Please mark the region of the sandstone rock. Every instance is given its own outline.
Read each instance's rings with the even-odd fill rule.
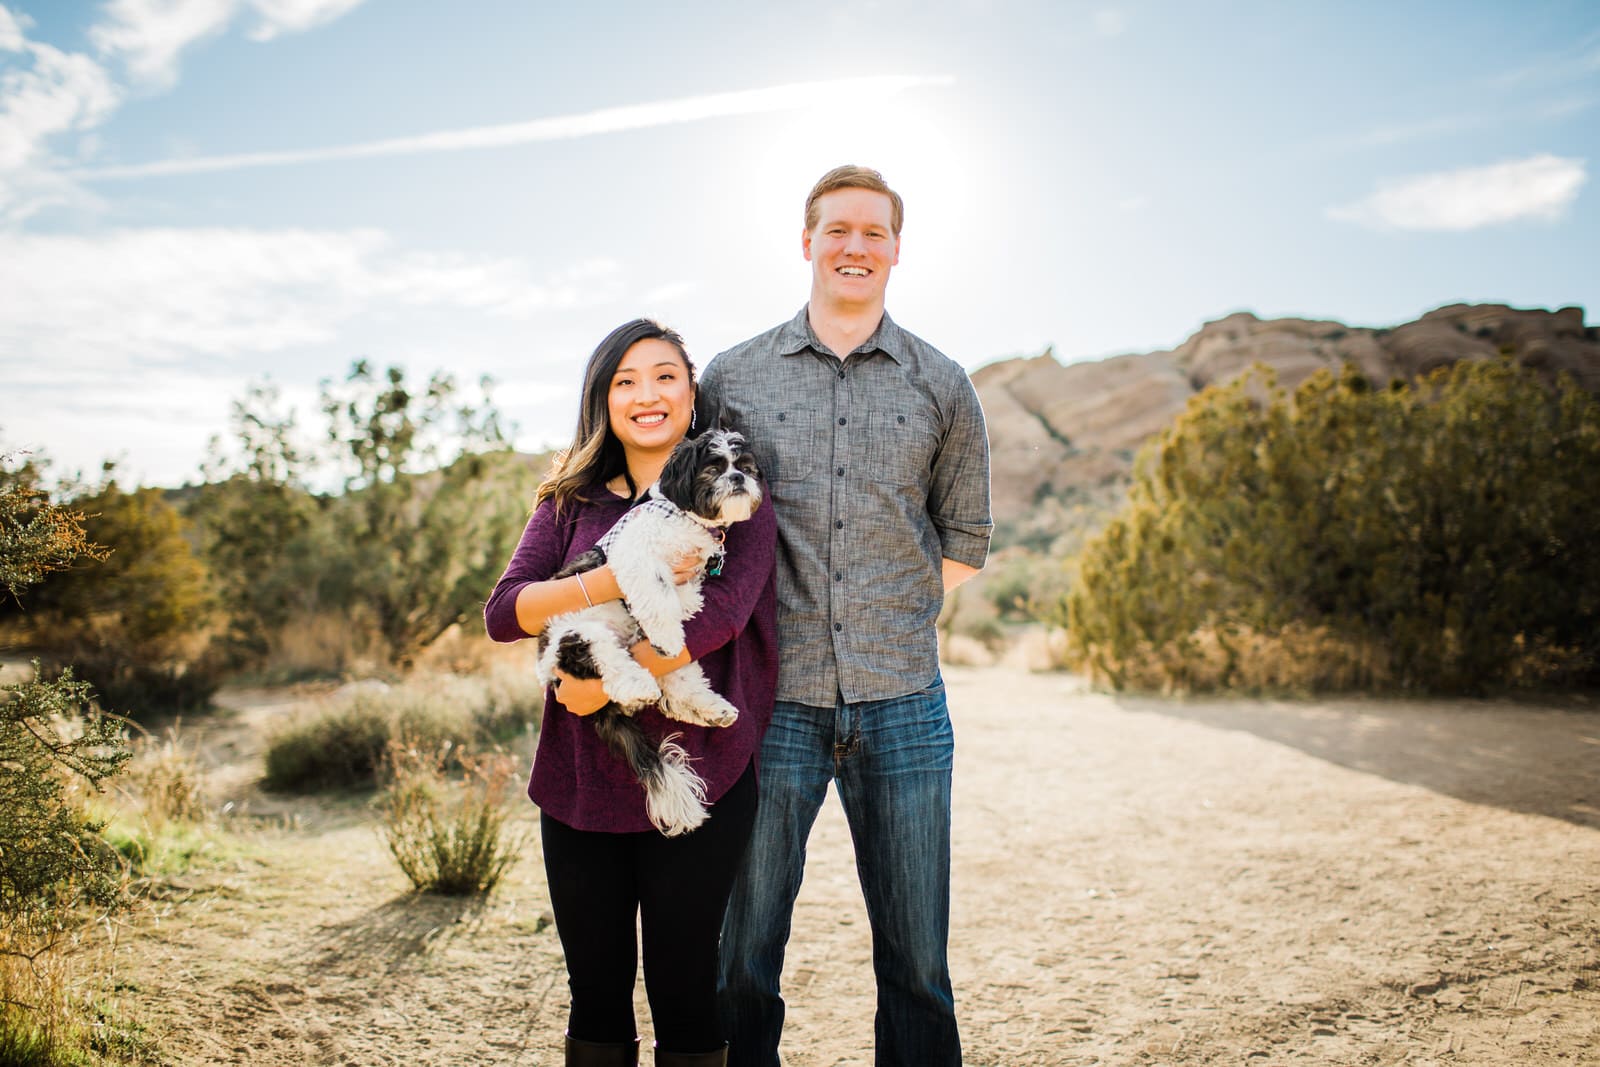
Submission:
[[[1585,390],[1600,394],[1600,328],[1585,325],[1583,308],[1516,309],[1501,305],[1454,304],[1430,311],[1415,321],[1387,329],[1353,327],[1334,321],[1291,318],[1263,320],[1244,310],[1207,324],[1171,352],[1159,351],[1062,365],[1052,352],[990,364],[974,372],[973,379],[985,409],[993,456],[993,511],[1003,529],[1017,530],[1070,514],[1067,502],[1091,500],[1104,509],[1130,481],[1135,455],[1143,443],[1173,422],[1192,396],[1209,385],[1229,382],[1258,362],[1274,369],[1280,385],[1292,389],[1318,371],[1353,364],[1377,386],[1396,378],[1412,379],[1463,359],[1491,359],[1506,353],[1547,375],[1569,374]]]

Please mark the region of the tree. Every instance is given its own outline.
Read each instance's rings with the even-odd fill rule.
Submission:
[[[146,712],[204,705],[219,682],[204,654],[204,634],[211,605],[206,568],[187,540],[185,521],[157,488],[122,490],[113,479],[70,501],[89,537],[106,550],[91,570],[80,561],[44,578],[29,600],[27,621],[33,643],[45,651],[54,669],[72,662],[109,705],[128,712]]]
[[[480,379],[480,398],[475,404],[458,400],[453,378],[436,372],[420,395],[407,388],[403,369],[392,366],[380,377],[368,361],[356,361],[342,388],[324,381],[321,401],[331,443],[341,451],[346,471],[344,498],[329,511],[347,564],[350,595],[381,633],[392,662],[404,667],[449,626],[475,612],[510,550],[533,495],[536,479],[532,468],[511,453],[498,413],[491,402],[492,381]],[[441,469],[437,466],[448,450],[458,456]]]
[[[324,532],[324,507],[304,484],[308,463],[295,440],[295,415],[279,411],[280,395],[275,386],[264,382],[251,384],[244,398],[234,401],[229,422],[238,447],[232,458],[225,456],[221,442],[213,438],[204,483],[187,513],[200,532],[200,541],[227,624],[223,639],[233,667],[261,662],[270,654],[274,638],[295,618],[312,614],[320,602]]]

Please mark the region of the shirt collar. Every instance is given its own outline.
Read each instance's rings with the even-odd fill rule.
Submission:
[[[908,355],[908,347],[904,333],[885,311],[878,325],[865,341],[845,357],[859,353],[883,352],[898,363],[905,363]],[[809,322],[808,311],[810,305],[804,305],[795,317],[781,327],[777,339],[777,349],[780,355],[796,355],[808,349],[821,353],[826,348],[817,338]]]

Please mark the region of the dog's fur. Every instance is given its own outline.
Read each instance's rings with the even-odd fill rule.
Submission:
[[[722,527],[749,517],[763,501],[759,472],[739,433],[713,429],[680,443],[643,501],[627,513],[599,543],[553,576],[563,577],[610,564],[624,598],[552,618],[540,638],[538,671],[545,684],[555,684],[557,668],[575,678],[599,679],[610,702],[592,717],[597,733],[630,767],[646,791],[647,812],[653,824],[668,837],[692,830],[705,820],[705,787],[673,734],[654,745],[631,715],[638,709],[655,702],[669,719],[709,726],[728,726],[737,719],[738,709],[712,690],[695,662],[657,679],[635,661],[628,649],[643,636],[663,656],[677,655],[685,645],[683,622],[702,608],[701,581],[709,561],[720,567]],[[673,561],[692,552],[701,558],[701,575],[681,585],[674,584]]]

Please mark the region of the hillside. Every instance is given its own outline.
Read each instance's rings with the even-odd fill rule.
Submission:
[[[1417,320],[1389,328],[1352,327],[1338,322],[1286,319],[1263,320],[1243,311],[1205,325],[1175,349],[1062,365],[1052,353],[991,363],[972,374],[985,410],[993,455],[993,504],[999,544],[1041,542],[1089,521],[1119,500],[1130,478],[1135,454],[1144,441],[1170,424],[1192,396],[1209,385],[1229,381],[1258,361],[1274,369],[1281,384],[1292,388],[1319,370],[1353,363],[1376,383],[1412,378],[1463,359],[1489,359],[1505,353],[1551,376],[1565,372],[1586,389],[1600,394],[1600,327],[1586,325],[1582,307],[1548,310],[1457,304],[1430,311]]]

